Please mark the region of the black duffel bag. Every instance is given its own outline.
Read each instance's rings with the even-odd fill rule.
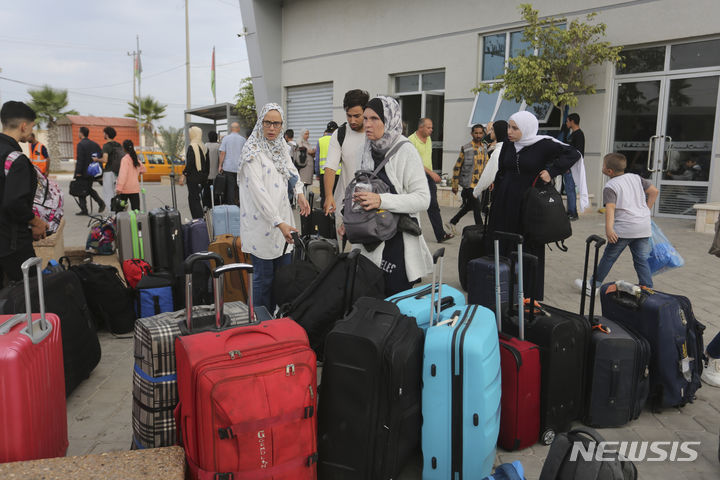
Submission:
[[[563,241],[572,235],[572,228],[560,194],[551,183],[537,185],[539,176],[537,176],[531,187],[524,193],[522,213],[523,235],[528,239],[536,243],[543,244]]]
[[[70,196],[81,197],[89,195],[90,191],[90,181],[83,177],[79,177],[74,179],[70,182],[69,189]]]

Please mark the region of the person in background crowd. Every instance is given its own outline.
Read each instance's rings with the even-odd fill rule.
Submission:
[[[49,171],[49,155],[46,146],[36,140],[35,134],[31,133],[28,140],[30,153],[29,156],[31,162],[38,167],[41,172],[45,175],[47,175]]]
[[[408,221],[420,224],[419,213],[426,209],[430,203],[430,193],[421,158],[415,148],[409,144],[401,145],[377,175],[390,187],[390,193],[379,194],[365,191],[354,193],[354,199],[366,210],[381,208],[393,213],[410,215]],[[408,289],[422,277],[432,272],[433,264],[432,257],[422,234],[417,235],[398,229],[397,234],[370,251],[365,245],[352,245],[361,249],[361,253],[370,259],[384,271],[385,279],[385,295],[389,296]],[[394,98],[381,96],[371,99],[367,104],[363,116],[366,139],[361,158],[361,169],[374,171],[385,159],[388,152],[399,142],[407,141],[402,134],[401,115],[399,105]],[[342,226],[340,233],[345,234]]]
[[[224,137],[219,148],[219,164],[218,173],[222,173],[228,177],[227,180],[228,185],[227,192],[226,204],[238,204],[237,183],[237,177],[238,167],[246,139],[240,135],[240,124],[237,122],[233,122],[230,127],[232,132]]]
[[[624,173],[628,162],[623,154],[611,153],[603,158],[603,173],[610,178],[603,190],[603,200],[606,210],[606,234],[608,242],[598,265],[595,281],[598,289],[615,262],[626,247],[630,248],[639,284],[651,288],[653,285],[652,276],[648,260],[651,250],[650,240],[651,234],[651,209],[658,195],[658,190],[650,181],[632,173]],[[575,279],[575,286],[582,289],[582,279]],[[591,286],[588,285],[588,294]]]
[[[342,206],[347,185],[353,180],[354,174],[360,167],[360,159],[365,141],[363,121],[363,113],[370,96],[366,91],[355,89],[346,92],[343,102],[343,107],[345,111],[347,122],[336,130],[331,137],[328,149],[327,161],[325,165],[325,171],[324,182],[321,186],[325,193],[325,200],[323,207],[326,215],[336,212],[336,227],[342,224],[342,213],[336,211],[338,205]],[[342,146],[339,140],[341,132],[343,136]]]
[[[208,140],[205,144],[208,158],[209,166],[208,180],[203,193],[203,206],[210,208],[212,204],[210,199],[211,194],[210,187],[218,173],[219,165],[219,151],[218,134],[214,130],[207,133]]]
[[[490,211],[489,226],[491,231],[501,231],[524,235],[521,212],[524,195],[536,179],[548,183],[554,177],[570,169],[580,157],[579,152],[574,148],[548,136],[538,135],[538,119],[529,111],[521,111],[512,115],[508,122],[508,141],[503,143],[498,162],[498,171],[494,182],[493,199]],[[528,271],[524,278],[524,290],[529,298],[534,291],[534,298],[538,300],[544,299],[544,271],[545,245],[525,239],[524,250],[538,258],[535,280]],[[501,241],[501,254],[509,257],[515,246]]]
[[[207,184],[209,171],[209,162],[206,148],[202,142],[202,130],[196,126],[189,127],[189,134],[190,144],[187,149],[185,167],[183,174],[184,180],[180,183],[187,183],[188,195],[188,202],[192,218],[197,219],[203,217],[202,199],[204,188]]]
[[[490,137],[491,142],[488,147],[488,153],[490,156],[473,191],[474,198],[479,199],[485,214],[488,215],[488,210],[491,200],[491,187],[495,179],[498,169],[498,161],[502,148],[503,142],[507,141],[507,137],[508,123],[502,119],[494,122],[489,122],[486,128],[487,133]]]
[[[288,197],[289,180],[298,173],[288,153],[287,144],[282,136],[283,112],[279,104],[269,103],[263,107],[258,116],[258,121],[244,146],[238,172],[238,182],[240,198],[242,251],[250,255],[254,269],[253,282],[253,305],[266,307],[272,314],[276,306],[272,294],[272,283],[276,269],[290,262],[292,247],[292,233],[297,231],[294,225],[294,218]],[[310,207],[302,192],[302,183],[296,182],[294,191],[301,215],[306,216],[310,214]],[[291,247],[284,253],[286,242]]]
[[[132,141],[127,138],[123,143],[122,147],[125,154],[122,158],[120,164],[119,173],[116,184],[115,191],[121,200],[129,200],[131,210],[140,210],[140,190],[139,175],[145,172],[145,167],[139,160]]]
[[[579,128],[580,118],[577,113],[571,113],[567,118],[566,125],[569,130],[569,135],[566,140],[568,144],[576,148],[584,158],[585,137],[583,131]],[[563,174],[563,179],[567,201],[567,208],[568,216],[572,222],[578,219],[576,191],[576,186],[571,172],[569,170]]]
[[[427,211],[437,242],[440,243],[455,237],[452,233],[447,233],[444,229],[440,209],[437,200],[437,183],[441,182],[441,177],[432,170],[432,141],[430,137],[433,130],[433,124],[431,119],[427,118],[420,118],[417,131],[407,138],[416,148],[420,154],[424,166],[430,193],[430,203]]]
[[[315,174],[318,175],[320,188],[321,205],[325,205],[325,200],[324,175],[330,140],[333,133],[338,127],[337,123],[331,120],[327,125],[324,134],[317,142],[315,152]],[[335,177],[333,188],[337,181],[337,177]]]
[[[102,178],[103,184],[103,200],[109,205],[115,193],[117,176],[119,175],[119,171],[122,158],[125,154],[123,147],[118,142],[114,140],[116,136],[116,130],[109,126],[104,128],[104,138],[106,141],[102,148],[102,158],[100,161],[103,165],[103,174]]]
[[[707,384],[714,387],[720,387],[720,333],[718,333],[710,342],[707,346],[706,350],[706,354],[708,357],[708,364],[701,376],[701,380]]]
[[[483,140],[485,136],[485,130],[481,124],[475,124],[471,130],[472,140],[461,147],[459,156],[453,171],[452,190],[455,195],[462,186],[461,196],[462,204],[458,212],[450,221],[448,227],[453,235],[457,235],[456,226],[462,217],[469,211],[473,212],[475,224],[478,225],[482,223],[482,212],[480,201],[473,196],[473,192],[489,158]]]
[[[675,180],[692,181],[703,180],[703,173],[701,165],[698,164],[696,155],[692,155],[684,160],[684,166],[673,172],[666,174],[668,178]]]
[[[314,166],[313,160],[316,152],[315,146],[311,145],[309,139],[310,133],[308,129],[305,129],[301,137],[297,142],[298,148],[298,155],[301,155],[302,149],[305,149],[305,165],[298,168],[301,180],[304,185],[304,191],[307,192],[307,188],[311,186],[313,182]]]
[[[292,129],[287,129],[284,134],[284,138],[288,146],[288,151],[292,160],[296,147],[297,149],[297,144],[294,140],[294,130]]]
[[[101,213],[105,210],[106,204],[100,197],[93,187],[94,178],[87,174],[87,169],[91,162],[98,161],[102,156],[102,150],[98,144],[88,138],[89,134],[89,129],[83,126],[79,128],[80,141],[77,146],[76,163],[74,178],[78,181],[85,182],[89,191],[89,195],[98,203],[99,207],[98,212]],[[88,215],[87,202],[87,195],[77,197],[80,209],[75,215]]]
[[[48,223],[33,214],[33,202],[37,185],[37,173],[27,156],[23,155],[19,142],[29,141],[36,118],[35,112],[23,102],[9,101],[4,104],[0,110],[0,121],[2,128],[0,135],[0,157],[3,167],[0,171],[0,287],[3,283],[3,272],[9,281],[22,281],[21,264],[35,255],[32,241],[45,238]]]

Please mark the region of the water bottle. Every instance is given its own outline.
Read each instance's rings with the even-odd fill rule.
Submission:
[[[364,192],[372,192],[372,185],[367,182],[357,182],[354,189],[353,193]],[[362,210],[362,205],[353,198],[352,211],[357,212]]]

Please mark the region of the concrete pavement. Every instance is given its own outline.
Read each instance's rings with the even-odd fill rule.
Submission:
[[[74,455],[128,449],[131,441],[132,338],[115,338],[104,331],[101,335],[103,356],[100,364],[88,379],[68,399],[68,415],[70,439],[69,455]],[[711,480],[720,478],[720,465],[718,461],[718,431],[720,427],[720,389],[704,386],[698,392],[696,402],[680,409],[669,409],[657,414],[645,410],[639,419],[621,428],[600,430],[607,440],[701,441],[698,458],[690,463],[656,462],[636,462],[641,478]],[[705,342],[709,342],[720,329],[720,297],[718,287],[720,275],[720,259],[707,254],[713,235],[693,232],[694,220],[657,218],[656,221],[687,262],[684,267],[656,276],[654,280],[658,290],[686,295],[691,299],[696,316],[706,325]],[[563,253],[554,248],[546,254],[545,303],[564,309],[578,310],[580,295],[571,283],[582,274],[585,238],[592,233],[604,234],[604,217],[597,213],[588,213],[572,224],[574,235],[566,242],[570,251]],[[520,452],[498,451],[498,463],[521,460],[526,469],[526,478],[537,479],[549,447],[537,445]],[[66,212],[65,243],[67,247],[84,246],[87,229],[87,218],[73,215],[77,208],[69,197]],[[446,242],[445,282],[459,288],[457,273],[457,256],[460,239],[456,238]],[[146,184],[148,209],[171,203],[169,185]],[[636,280],[630,253],[625,251],[610,273],[608,280]],[[183,215],[189,215],[186,188],[177,186],[178,205]],[[406,480],[420,478],[418,465],[409,465],[401,478]],[[427,216],[422,223],[431,251],[439,247],[433,240]],[[443,219],[447,221],[455,213],[455,209],[442,208]],[[469,213],[458,225],[458,232],[473,219]],[[60,184],[66,192],[69,179],[60,177]]]

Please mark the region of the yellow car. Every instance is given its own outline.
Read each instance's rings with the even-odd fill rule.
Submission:
[[[174,168],[176,178],[181,175],[184,168],[184,160],[173,156],[172,163],[163,152],[154,150],[145,150],[135,149],[141,163],[145,165],[146,171],[143,177],[145,181],[160,181],[162,177],[169,176],[172,168]]]

